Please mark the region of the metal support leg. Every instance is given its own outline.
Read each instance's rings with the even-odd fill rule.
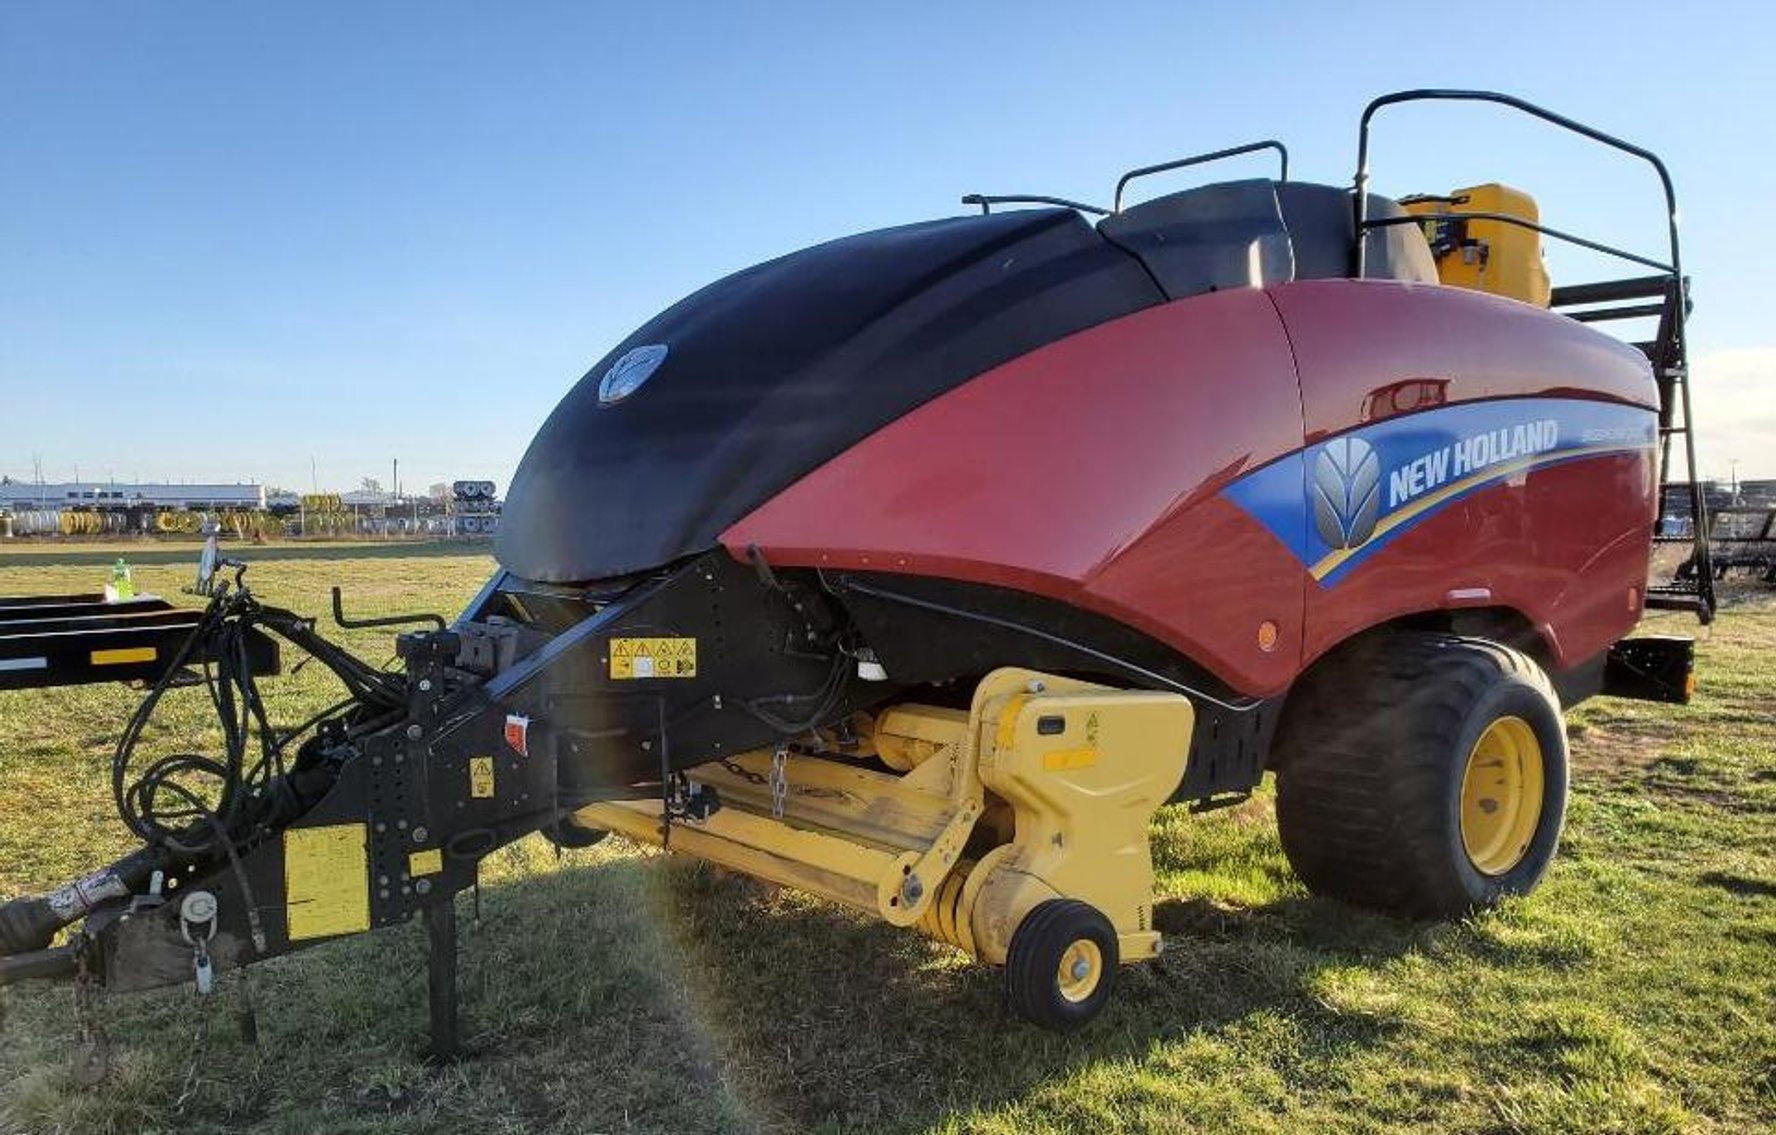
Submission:
[[[457,949],[455,906],[453,896],[423,909],[428,938],[428,989],[431,1040],[430,1055],[433,1060],[452,1060],[460,1054],[458,1030],[457,983],[456,977]]]

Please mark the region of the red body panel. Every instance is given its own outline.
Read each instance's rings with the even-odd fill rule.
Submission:
[[[1308,658],[1319,655],[1356,631],[1405,614],[1466,604],[1507,607],[1525,615],[1545,636],[1558,664],[1578,663],[1624,635],[1638,621],[1656,509],[1656,472],[1648,454],[1603,456],[1540,470],[1454,503],[1418,525],[1337,587],[1309,587],[1305,638]],[[1657,409],[1657,393],[1646,358],[1637,349],[1574,321],[1516,301],[1455,288],[1376,281],[1303,281],[1271,289],[1297,355],[1307,444],[1359,425],[1365,412],[1374,415],[1379,390],[1435,379],[1438,388],[1412,405],[1418,413],[1442,404],[1522,396],[1599,397]],[[1450,592],[1474,594],[1489,590],[1489,599],[1450,599]]]
[[[1278,693],[1313,658],[1352,633],[1399,615],[1463,605],[1511,606],[1541,628],[1559,664],[1579,661],[1626,633],[1638,616],[1653,514],[1653,474],[1647,452],[1586,457],[1514,475],[1441,507],[1331,585],[1320,584],[1284,542],[1221,492],[1237,477],[1381,414],[1421,412],[1449,402],[1554,395],[1653,405],[1653,380],[1638,353],[1568,319],[1513,302],[1451,288],[1377,281],[1319,281],[1207,295],[1152,308],[1056,342],[992,370],[906,415],[811,473],[725,532],[722,541],[737,556],[756,544],[773,565],[838,567],[939,576],[1025,589],[1108,615],[1159,638],[1248,694]],[[1260,646],[1265,622],[1278,632],[1267,650]]]
[[[1298,563],[1267,531],[1215,494],[1228,480],[1300,447],[1302,424],[1294,363],[1276,308],[1262,291],[1222,292],[1146,310],[1062,340],[1001,366],[897,420],[803,479],[725,533],[722,542],[736,554],[756,543],[773,565],[845,567],[940,576],[1017,587],[1074,603],[1143,629],[1244,688],[1281,688],[1300,667],[1303,574]],[[1257,649],[1257,624],[1269,618],[1281,631],[1272,652]]]
[[[1276,285],[1270,291],[1289,331],[1301,378],[1307,443],[1350,428],[1377,411],[1370,396],[1402,384],[1438,379],[1441,391],[1422,391],[1410,408],[1416,412],[1440,404],[1506,397],[1559,396],[1611,399],[1657,409],[1657,393],[1646,358],[1636,349],[1568,318],[1516,301],[1458,288],[1377,280],[1347,281],[1319,280]]]

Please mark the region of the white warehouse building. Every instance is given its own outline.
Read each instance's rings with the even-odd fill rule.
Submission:
[[[14,511],[80,508],[104,510],[154,507],[162,509],[264,509],[267,505],[266,488],[261,484],[190,484],[94,482],[35,483],[0,479],[0,508]]]

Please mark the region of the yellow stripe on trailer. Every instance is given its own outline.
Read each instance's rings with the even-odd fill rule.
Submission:
[[[150,646],[143,647],[117,648],[91,651],[90,661],[93,666],[121,665],[154,662],[158,657],[157,648]]]

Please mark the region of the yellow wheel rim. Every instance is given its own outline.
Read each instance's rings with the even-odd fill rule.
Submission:
[[[1088,939],[1080,939],[1072,943],[1063,954],[1057,970],[1057,987],[1062,997],[1070,1002],[1078,1003],[1088,999],[1100,984],[1103,970],[1103,956],[1098,944]]]
[[[1460,823],[1463,847],[1474,867],[1483,874],[1495,876],[1509,872],[1523,860],[1534,837],[1541,816],[1544,794],[1544,764],[1541,746],[1532,727],[1521,718],[1510,716],[1494,720],[1483,732],[1468,755],[1462,781]]]

